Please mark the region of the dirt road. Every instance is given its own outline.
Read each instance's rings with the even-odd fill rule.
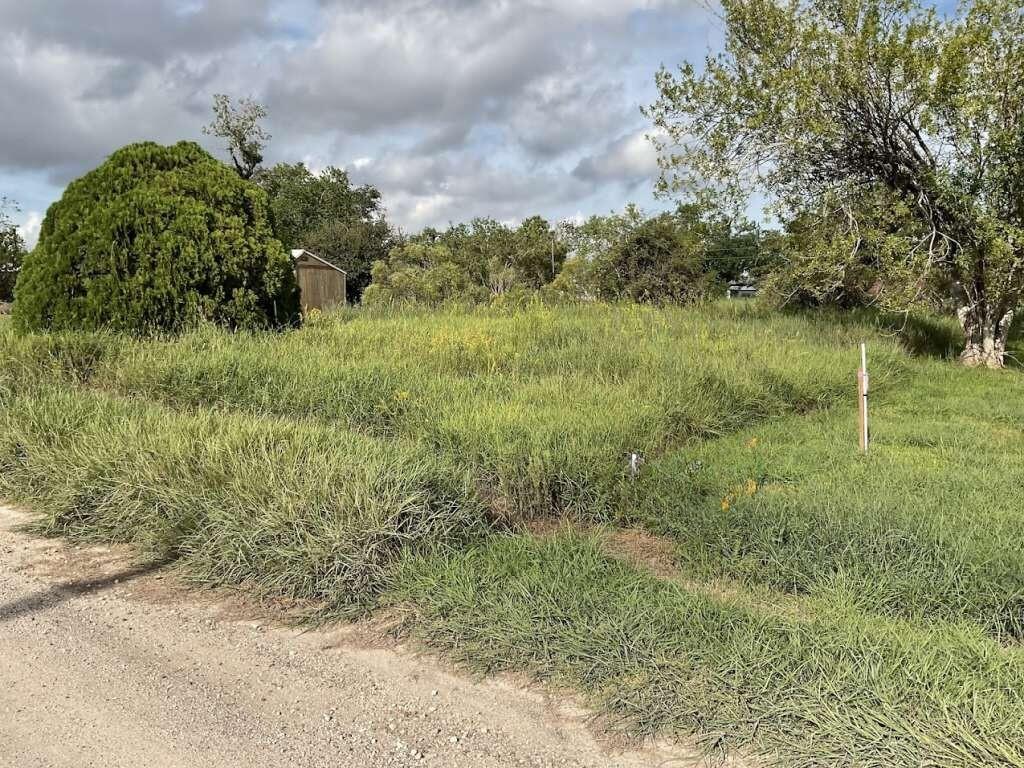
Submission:
[[[353,629],[304,633],[265,621],[237,602],[187,593],[170,574],[133,568],[125,552],[107,548],[74,548],[15,532],[26,517],[0,504],[0,765],[4,768],[137,768],[223,768],[428,766],[496,768],[503,766],[620,767],[700,765],[693,755],[662,747],[625,752],[596,741],[585,712],[542,690],[506,680],[477,682],[409,649],[369,645]]]

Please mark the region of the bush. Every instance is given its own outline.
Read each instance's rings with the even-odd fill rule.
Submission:
[[[596,287],[600,298],[656,303],[686,303],[704,298],[710,293],[713,278],[703,269],[706,243],[699,233],[680,228],[674,217],[666,214],[643,222],[594,263]]]
[[[291,321],[298,312],[298,294],[289,256],[271,234],[266,193],[237,175],[193,143],[184,142],[167,148],[151,143],[132,145],[117,152],[98,168],[70,185],[59,202],[51,207],[43,223],[38,247],[26,260],[18,281],[14,321],[19,330],[107,328],[135,332],[174,331],[206,320],[233,328],[262,328]]]
[[[0,302],[13,301],[13,291],[18,271],[24,258],[25,246],[16,226],[7,218],[4,209],[5,200],[0,197]]]
[[[367,306],[418,305],[434,307],[452,303],[472,304],[486,302],[490,293],[482,286],[474,283],[467,271],[453,261],[452,253],[448,246],[411,243],[392,250],[387,261],[377,261],[372,268],[372,281],[363,294],[363,303]]]

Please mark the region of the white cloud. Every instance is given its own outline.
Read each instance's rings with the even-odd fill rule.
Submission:
[[[586,157],[579,163],[574,171],[574,176],[592,182],[611,182],[618,181],[633,185],[648,181],[653,182],[658,174],[658,154],[653,144],[648,137],[649,131],[640,131],[622,136],[608,143],[600,153]]]
[[[39,211],[30,211],[26,216],[24,222],[18,226],[18,230],[27,247],[31,250],[38,242],[43,216]]]
[[[270,109],[268,162],[303,160],[316,171],[331,165],[348,168],[356,183],[378,184],[394,220],[407,229],[480,215],[520,220],[536,212],[553,218],[596,207],[603,210],[621,206],[626,195],[648,198],[654,176],[653,153],[638,137],[645,128],[638,107],[653,98],[653,75],[660,61],[676,62],[693,39],[705,40],[690,0],[154,0],[144,3],[133,0],[0,0],[0,189],[39,211],[59,195],[61,186],[127,142],[197,140],[223,157],[215,141],[200,136],[214,92],[258,98]],[[17,186],[25,178],[40,180],[32,190]]]

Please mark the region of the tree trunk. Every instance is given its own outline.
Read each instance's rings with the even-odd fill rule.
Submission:
[[[961,362],[971,367],[1003,368],[1007,339],[1013,319],[1014,312],[1008,312],[998,317],[991,313],[975,307],[963,307],[957,312],[965,337],[965,346],[960,358]]]

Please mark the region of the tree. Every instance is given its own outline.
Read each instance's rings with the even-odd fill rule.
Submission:
[[[602,292],[598,284],[598,269],[609,253],[635,231],[646,219],[644,212],[633,203],[627,205],[623,212],[606,215],[593,215],[581,223],[568,225],[565,234],[568,256],[556,279],[548,285],[544,292],[548,297],[560,300],[596,300]]]
[[[25,245],[16,226],[9,217],[8,210],[17,210],[16,206],[6,198],[0,196],[0,302],[13,302],[15,282],[25,254]]]
[[[26,259],[17,284],[14,323],[21,330],[106,328],[137,333],[179,330],[206,320],[234,328],[266,328],[294,320],[298,310],[298,294],[290,257],[271,233],[266,194],[193,143],[183,142],[168,148],[147,142],[122,148],[95,170],[71,183],[43,220],[38,246]]]
[[[778,242],[780,264],[765,282],[764,296],[778,305],[805,307],[833,306],[848,309],[871,306],[899,305],[907,297],[903,271],[898,268],[903,254],[912,249],[922,235],[920,223],[905,203],[893,200],[886,189],[866,190],[858,200],[830,207],[827,197],[817,210],[805,212],[786,223],[785,233]],[[855,205],[856,215],[848,216],[845,211]],[[920,286],[910,286],[916,292]]]
[[[778,250],[772,233],[766,233],[742,219],[732,219],[717,210],[698,203],[678,205],[677,210],[651,218],[632,203],[621,213],[591,217],[581,224],[572,226],[568,238],[572,255],[545,294],[559,299],[630,299],[655,302],[690,301],[710,293],[717,281],[721,290],[746,270],[760,276],[778,261]]]
[[[314,174],[302,163],[280,164],[258,173],[255,180],[268,194],[275,235],[289,248],[306,248],[348,272],[348,293],[357,301],[370,281],[371,266],[375,261],[385,259],[394,243],[394,234],[384,215],[379,190],[369,185],[353,186],[346,171],[331,166],[319,174]]]
[[[373,266],[371,283],[364,293],[363,302],[366,306],[416,305],[435,307],[450,303],[476,304],[487,300],[489,294],[486,288],[474,280],[463,267],[456,263],[449,247],[441,243],[412,242],[394,249],[386,261],[378,261]]]
[[[647,303],[687,303],[705,298],[709,294],[713,281],[705,269],[706,243],[698,230],[683,228],[672,214],[663,214],[639,224],[594,262],[594,284],[598,298],[610,300],[628,300]]]
[[[539,216],[533,216],[523,221],[514,233],[510,265],[529,289],[537,290],[556,278],[566,259],[568,248],[556,231],[552,228],[547,220]]]
[[[663,134],[658,143],[663,169],[662,192],[713,191],[734,201],[754,184],[766,190],[787,219],[840,209],[849,219],[858,216],[857,202],[869,190],[887,193],[893,205],[906,205],[921,228],[914,246],[890,255],[890,269],[909,290],[888,295],[893,307],[906,310],[942,291],[955,305],[966,339],[961,360],[970,365],[1002,366],[1008,333],[1024,292],[1024,82],[1024,13],[1019,0],[973,0],[952,17],[942,18],[916,0],[722,0],[726,37],[724,53],[707,59],[702,71],[687,62],[676,74],[663,70],[658,75],[659,100],[646,111]]]
[[[553,229],[543,217],[535,216],[526,219],[516,228],[489,218],[478,218],[469,223],[450,227],[444,233],[429,229],[414,238],[414,242],[430,242],[443,244],[448,248],[452,262],[458,265],[475,284],[487,288],[492,296],[500,296],[511,291],[534,292],[555,278],[565,261],[568,250],[564,235]]]
[[[215,94],[213,103],[214,121],[203,129],[203,134],[224,139],[235,169],[241,178],[247,180],[252,179],[263,160],[263,153],[272,136],[263,129],[261,121],[267,118],[267,111],[262,105],[249,98],[240,99],[236,108],[230,97],[224,94]]]

